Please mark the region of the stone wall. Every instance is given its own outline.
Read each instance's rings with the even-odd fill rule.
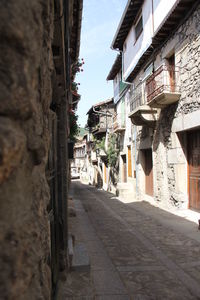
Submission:
[[[32,1],[22,0],[18,1],[12,0],[0,1],[0,133],[0,226],[0,240],[1,246],[0,250],[1,268],[0,282],[2,283],[0,291],[1,299],[50,299],[51,276],[49,263],[50,255],[50,245],[49,224],[47,210],[50,196],[45,171],[47,161],[49,142],[48,120],[51,97],[51,74],[53,66],[52,60],[51,45],[53,33],[53,0],[40,0]]]
[[[143,134],[145,127],[137,126],[135,139],[137,146],[136,156],[137,164],[137,182],[138,190],[137,192],[139,199],[149,198],[145,194],[145,178],[142,155],[139,150],[152,147],[153,153],[153,174],[154,200],[158,201],[160,206],[169,208],[176,207],[188,207],[187,158],[187,144],[185,131],[200,126],[199,109],[200,111],[200,16],[200,5],[198,5],[194,12],[188,17],[171,37],[166,42],[154,58],[154,66],[156,70],[161,64],[166,63],[166,58],[175,53],[175,63],[176,69],[179,73],[178,83],[180,87],[181,96],[178,102],[158,110],[156,125],[152,134],[148,132],[148,138]],[[141,68],[134,81],[134,85],[137,86],[140,79],[144,77],[144,69]],[[149,59],[146,64],[147,65],[153,61]],[[151,135],[153,136],[153,142],[150,141]]]
[[[186,143],[184,133],[175,133],[172,129],[174,122],[176,122],[176,128],[181,127],[182,119],[179,117],[191,114],[200,109],[200,25],[199,21],[200,17],[200,6],[198,6],[194,13],[182,24],[170,40],[168,40],[157,57],[157,61],[164,59],[166,55],[172,51],[175,53],[175,64],[179,71],[179,83],[181,90],[181,96],[178,102],[163,109],[161,111],[154,135],[154,141],[153,145],[154,151],[154,171],[155,169],[154,180],[156,183],[154,190],[156,200],[161,200],[165,206],[187,207],[188,196],[187,195],[187,170]]]

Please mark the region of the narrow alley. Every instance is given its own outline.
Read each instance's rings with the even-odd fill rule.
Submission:
[[[168,299],[178,300],[200,299],[200,235],[196,224],[155,207],[145,202],[135,202],[124,204],[111,194],[88,185],[84,185],[79,181],[72,181],[71,194],[77,215],[71,223],[77,237],[76,243],[84,242],[90,259],[91,267],[90,272],[82,272],[78,280],[76,276],[78,272],[71,272],[72,277],[68,276],[68,282],[63,283],[62,292],[59,299],[135,299],[151,299],[155,300]]]

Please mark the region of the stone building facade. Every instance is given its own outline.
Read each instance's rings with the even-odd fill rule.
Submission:
[[[107,162],[106,152],[108,143],[108,138],[113,129],[114,111],[114,107],[113,98],[94,104],[89,110],[88,113],[88,117],[87,124],[89,131],[87,142],[88,149],[86,159],[88,167],[88,179],[89,183],[96,186],[101,187],[107,191],[109,187],[109,177],[110,169]]]
[[[129,84],[129,89],[126,94],[130,119],[133,125],[131,130],[132,174],[134,174],[136,197],[141,200],[145,199],[159,203],[159,206],[171,209],[176,207],[185,208],[200,209],[199,187],[200,175],[200,129],[199,75],[200,69],[199,64],[200,60],[199,49],[200,34],[199,19],[200,7],[198,1],[191,1],[190,5],[183,1],[174,0],[169,4],[162,0],[152,2],[147,0],[134,3],[128,3],[113,41],[112,48],[121,50],[122,56],[122,80]],[[163,7],[162,14],[157,12]]]
[[[43,1],[18,1],[8,0],[0,3],[0,111],[0,227],[0,239],[1,243],[0,256],[1,277],[0,282],[0,291],[1,299],[49,299],[53,296],[59,276],[60,270],[67,266],[67,186],[60,183],[61,179],[67,181],[67,107],[70,103],[70,65],[78,57],[81,11],[81,1],[41,0]],[[59,211],[55,211],[53,204],[58,206]],[[70,44],[72,48],[70,54],[68,51]],[[61,169],[61,162],[66,167]],[[65,250],[65,257],[61,256]],[[57,198],[52,197],[57,194]]]
[[[154,194],[156,200],[163,199],[163,202],[173,205],[186,208],[190,205],[188,191],[189,186],[188,177],[188,158],[189,144],[188,136],[192,131],[196,131],[200,136],[200,94],[199,90],[200,84],[200,27],[199,23],[200,13],[200,7],[199,5],[190,16],[178,29],[165,44],[161,49],[155,60],[156,62],[161,61],[173,52],[175,57],[175,67],[177,68],[179,89],[180,93],[180,99],[175,103],[161,110],[158,116],[158,119],[153,137],[153,161],[155,161],[154,170],[155,168],[154,180],[155,184]],[[200,208],[199,204],[196,208]],[[167,188],[160,188],[167,186]]]

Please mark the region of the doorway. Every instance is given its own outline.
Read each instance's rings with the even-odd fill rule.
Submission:
[[[194,130],[196,131],[191,131],[187,133],[187,139],[188,159],[188,179],[189,199],[189,208],[195,209],[196,210],[200,210],[200,130]]]
[[[127,168],[126,155],[122,155],[121,158],[122,156],[122,182],[127,182]]]
[[[172,55],[167,59],[169,66],[168,65],[169,71],[169,78],[170,90],[171,92],[175,92],[175,56],[174,54]]]
[[[107,169],[105,163],[104,166],[104,183],[107,183]]]
[[[128,177],[132,177],[132,166],[131,151],[131,146],[128,146]]]
[[[145,160],[144,164],[145,182],[145,193],[148,195],[153,196],[153,171],[152,154],[152,149],[145,149],[144,152],[144,160]]]

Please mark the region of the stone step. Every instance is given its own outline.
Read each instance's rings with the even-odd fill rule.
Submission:
[[[118,183],[117,185],[117,189],[120,190],[124,190],[133,191],[133,185],[129,183]]]
[[[120,195],[124,195],[133,193],[133,186],[128,183],[129,184],[123,184],[117,185],[117,193],[120,197]]]
[[[72,271],[89,272],[90,270],[90,261],[88,253],[86,248],[84,244],[80,243],[77,244],[76,243],[73,249],[73,256],[72,260],[71,269]]]

